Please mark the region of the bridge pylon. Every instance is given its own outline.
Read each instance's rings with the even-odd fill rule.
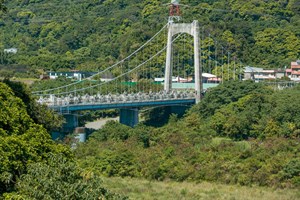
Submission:
[[[194,58],[195,78],[195,85],[196,99],[196,103],[200,102],[201,98],[201,94],[203,90],[202,73],[202,67],[200,64],[200,53],[199,32],[199,24],[197,20],[195,20],[191,23],[175,23],[171,20],[170,19],[168,26],[168,32],[167,49],[166,62],[165,75],[164,90],[169,93],[172,88],[172,67],[173,69],[172,62],[172,40],[174,35],[181,33],[186,33],[193,36],[194,40]]]

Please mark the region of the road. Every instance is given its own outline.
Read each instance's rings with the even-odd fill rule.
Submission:
[[[99,129],[106,124],[106,122],[111,120],[118,121],[119,119],[119,117],[115,118],[103,118],[92,122],[88,122],[85,126],[86,128],[97,129],[95,130]]]

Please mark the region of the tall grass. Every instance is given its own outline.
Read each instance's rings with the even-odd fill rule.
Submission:
[[[189,199],[194,200],[198,199],[213,200],[261,200],[295,200],[300,199],[300,191],[288,189],[280,190],[275,190],[270,188],[256,187],[245,187],[234,185],[226,185],[204,182],[198,183],[180,182],[160,182],[127,178],[103,178],[105,187],[113,192],[128,196],[130,199],[157,200],[185,200]]]

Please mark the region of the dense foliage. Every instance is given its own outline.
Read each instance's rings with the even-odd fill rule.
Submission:
[[[140,177],[157,180],[172,179],[179,181],[188,180],[200,181],[202,180],[245,185],[257,185],[281,187],[300,187],[300,162],[299,158],[300,140],[300,121],[299,98],[300,92],[299,87],[280,91],[272,90],[267,86],[250,82],[229,82],[209,91],[200,104],[194,106],[183,119],[179,119],[175,116],[171,116],[168,124],[159,128],[152,127],[141,124],[134,128],[130,128],[112,121],[107,124],[100,130],[94,132],[88,142],[76,149],[76,155],[82,167],[110,176],[122,176]]]
[[[47,131],[60,126],[62,120],[44,107],[36,104],[25,86],[5,80],[0,86],[0,195],[9,199],[52,199],[123,198],[110,193],[101,186],[97,173],[109,176],[123,176],[140,177],[158,180],[172,179],[177,180],[214,181],[245,185],[257,185],[281,187],[300,187],[300,87],[275,92],[266,86],[249,82],[229,82],[209,91],[201,103],[193,107],[182,120],[173,115],[166,126],[153,127],[140,124],[133,129],[115,122],[110,122],[102,129],[94,133],[86,144],[79,145],[75,152],[77,160],[83,169],[75,165],[70,149],[62,145],[55,144]],[[41,70],[70,70],[74,69],[92,71],[102,70],[129,54],[156,33],[167,21],[168,6],[162,5],[170,1],[146,0],[111,0],[89,1],[28,0],[6,1],[0,0],[0,63],[1,67],[0,76],[9,78],[26,69],[28,76],[36,76]],[[202,60],[204,67],[211,64],[207,62],[208,57],[224,51],[231,51],[231,62],[236,58],[250,65],[269,68],[278,68],[286,66],[292,61],[300,58],[300,3],[296,0],[281,0],[277,1],[265,0],[221,0],[211,1],[182,0],[182,3],[190,6],[182,8],[183,22],[190,22],[195,19],[199,20],[201,27]],[[67,82],[63,80],[54,83],[50,81],[34,84],[36,90],[63,85]],[[148,124],[153,124],[151,117],[154,113],[157,121],[166,119],[165,112],[150,111],[146,117]],[[14,54],[3,52],[10,48],[17,48],[18,52]],[[230,58],[223,55],[214,58],[219,62]],[[213,72],[220,73],[222,66],[218,66]],[[212,38],[216,39],[221,46],[217,46]],[[210,34],[211,38],[204,38]]]
[[[63,155],[54,156],[52,155],[48,164],[42,162],[30,164],[28,168],[28,173],[21,176],[17,183],[18,192],[5,195],[6,199],[116,199],[128,199],[126,198],[109,192],[104,188],[102,186],[102,180],[96,174],[84,171],[73,162],[68,161]]]
[[[14,184],[17,177],[25,173],[26,173],[28,164],[35,162],[40,162],[47,159],[50,153],[63,153],[65,156],[70,158],[71,154],[67,147],[60,145],[56,145],[51,139],[49,134],[43,126],[36,123],[34,121],[27,112],[25,104],[20,98],[16,97],[12,90],[5,83],[0,83],[0,104],[1,109],[0,114],[0,156],[1,154],[0,163],[0,184],[1,186],[0,193],[14,189]]]
[[[37,73],[36,69],[53,70],[67,70],[74,69],[96,71],[103,69],[128,55],[153,35],[167,22],[168,12],[168,0],[160,1],[117,0],[85,1],[35,1],[20,0],[6,2],[9,12],[0,19],[0,50],[14,47],[18,49],[18,53],[14,55],[1,52],[0,65],[16,65],[21,68],[28,67],[29,71]],[[231,51],[231,61],[236,58],[249,65],[270,68],[281,68],[289,65],[291,61],[300,58],[300,24],[300,3],[296,0],[285,1],[255,0],[246,1],[242,0],[227,1],[223,0],[209,1],[182,0],[182,4],[189,5],[189,7],[182,7],[183,22],[190,22],[196,19],[200,21],[202,37],[210,35],[217,40],[219,45],[223,46],[224,52]],[[212,39],[204,38],[202,46],[204,55],[202,59],[204,62],[217,51],[219,55],[216,59],[221,62],[227,56],[221,56],[221,48]]]
[[[6,6],[4,4],[4,0],[0,0],[0,11],[2,12],[6,12],[7,10]]]
[[[34,99],[30,94],[26,86],[22,84],[11,82],[5,79],[4,83],[0,82],[0,181],[0,198],[11,199],[94,199],[98,198],[115,199],[123,199],[123,197],[111,193],[101,186],[101,182],[98,176],[82,170],[75,164],[71,150],[66,146],[54,142],[45,128],[52,129],[60,124],[53,123],[60,123],[55,114],[46,107],[36,104]]]
[[[49,131],[57,130],[60,129],[64,121],[63,116],[59,115],[53,111],[47,108],[47,107],[48,106],[37,103],[36,98],[31,95],[31,91],[30,90],[26,85],[19,82],[14,82],[7,79],[6,78],[3,82],[9,86],[13,91],[16,97],[19,97],[24,103],[26,107],[26,110],[30,117],[36,123],[42,125]]]

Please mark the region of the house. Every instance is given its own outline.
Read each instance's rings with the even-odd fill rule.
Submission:
[[[47,80],[51,78],[46,74],[43,74],[41,75],[40,76],[40,80]]]
[[[286,69],[286,74],[290,79],[294,81],[299,81],[300,83],[300,60],[295,61],[297,62],[291,62],[291,67],[290,69]]]
[[[100,76],[100,80],[103,82],[107,82],[111,81],[116,77],[110,72],[104,72],[106,73],[101,73]]]
[[[291,78],[292,69],[286,69],[285,72],[285,76]]]
[[[222,81],[222,79],[217,77],[216,75],[208,73],[202,73],[202,79],[203,83],[218,83]]]
[[[266,70],[262,68],[253,67],[247,66],[244,70],[244,80],[255,80],[257,82],[265,80],[273,80],[277,78],[276,75],[277,70],[269,70],[271,69]]]
[[[55,79],[59,77],[63,77],[76,79],[80,81],[81,80],[92,76],[96,74],[95,72],[87,72],[75,71],[73,72],[48,72],[47,75],[48,75],[50,79]]]
[[[286,73],[284,69],[278,69],[274,71],[276,72],[275,75],[276,79],[280,79],[286,76]]]
[[[216,82],[220,81],[221,79],[216,77],[215,75],[207,73],[202,73],[202,79],[203,83]],[[187,76],[189,77],[184,78],[177,76],[178,77],[172,76],[172,82],[175,83],[189,83],[194,81],[192,80],[194,80],[192,76]],[[154,78],[154,81],[157,82],[164,82],[165,78],[164,77],[162,78]]]

